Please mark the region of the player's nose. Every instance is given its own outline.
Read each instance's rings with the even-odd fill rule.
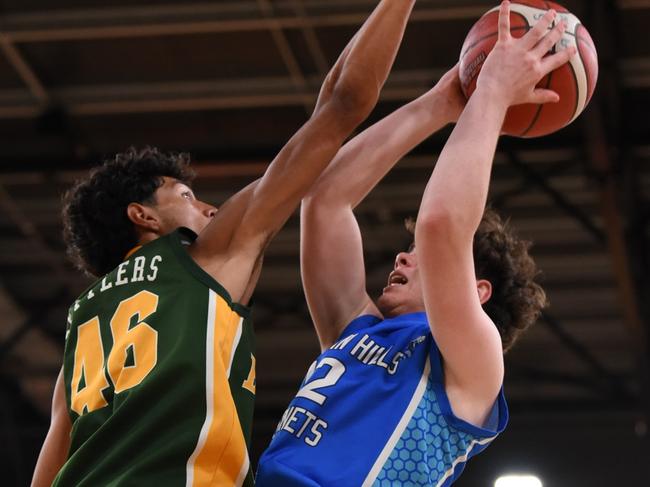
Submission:
[[[396,269],[400,267],[405,267],[410,265],[410,256],[408,253],[404,252],[400,252],[396,257],[394,265],[395,270]]]
[[[210,218],[213,218],[216,214],[218,210],[217,208],[209,204],[202,202],[201,203],[203,206],[202,213],[206,216]]]

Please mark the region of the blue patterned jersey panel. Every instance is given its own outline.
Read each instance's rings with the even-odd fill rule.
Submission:
[[[493,431],[484,430],[480,436],[449,425],[449,419],[442,410],[436,394],[435,380],[433,372],[429,377],[424,395],[407,426],[378,475],[373,486],[378,487],[402,485],[407,486],[448,486],[460,475],[468,459],[483,450],[504,427],[507,420],[507,408],[503,409],[506,403],[496,402],[491,415],[494,420]]]

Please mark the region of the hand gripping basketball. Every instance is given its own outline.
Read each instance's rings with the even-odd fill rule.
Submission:
[[[489,89],[493,98],[497,98],[507,106],[529,103],[539,104],[559,101],[559,95],[552,90],[536,87],[537,83],[546,75],[569,60],[575,53],[575,48],[571,47],[546,57],[548,52],[561,38],[565,28],[564,22],[560,22],[548,32],[548,28],[556,17],[556,10],[549,10],[526,35],[518,39],[513,37],[510,31],[510,2],[503,1],[499,11],[498,34],[497,42],[485,61],[477,81],[477,89]]]
[[[510,105],[502,130],[507,134],[525,137],[535,137],[551,133],[574,121],[589,102],[594,91],[598,72],[597,54],[589,33],[575,16],[558,4],[537,0],[513,0],[489,11],[478,20],[467,35],[461,53],[459,74],[463,91],[468,98],[479,84],[484,84],[504,98]],[[538,79],[535,85],[530,84],[533,78]]]

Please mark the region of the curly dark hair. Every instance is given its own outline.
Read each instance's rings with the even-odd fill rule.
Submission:
[[[480,224],[474,236],[473,249],[476,275],[478,279],[485,279],[492,284],[492,294],[489,300],[483,304],[483,309],[493,321],[500,333],[504,352],[508,351],[522,332],[534,323],[547,303],[546,293],[535,280],[540,273],[533,259],[529,254],[530,242],[518,238],[507,221],[503,221],[497,212],[490,208],[486,208]],[[407,228],[413,235],[415,230],[415,220],[409,219],[406,223]]]
[[[154,203],[156,190],[162,185],[164,176],[177,179],[187,184],[191,183],[195,173],[189,168],[190,156],[184,153],[163,153],[156,148],[147,147],[140,149],[130,148],[92,169],[86,178],[78,181],[64,194],[62,214],[64,239],[68,254],[78,268],[97,278],[109,272],[120,263],[128,251],[138,244],[134,226],[127,216],[127,208],[130,203]]]

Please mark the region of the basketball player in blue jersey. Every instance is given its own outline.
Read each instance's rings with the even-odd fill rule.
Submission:
[[[519,332],[533,322],[546,301],[543,291],[533,280],[537,272],[524,243],[515,238],[493,212],[485,211],[492,161],[507,107],[518,104],[558,102],[558,94],[534,87],[544,75],[569,60],[573,50],[545,56],[562,35],[562,24],[549,31],[555,12],[550,12],[521,40],[510,37],[508,2],[500,8],[498,43],[485,62],[475,92],[464,108],[455,68],[429,92],[372,127],[345,145],[302,203],[301,261],[303,285],[323,352],[308,371],[303,384],[280,421],[271,444],[259,461],[257,486],[346,486],[449,485],[459,476],[468,458],[484,449],[507,424],[507,409],[502,390],[504,372],[503,351],[510,347]],[[399,159],[429,134],[458,118],[457,123],[438,160],[425,191],[414,230],[414,247],[398,255],[384,291],[375,304],[366,293],[361,235],[352,210]]]
[[[196,199],[189,186],[188,157],[148,149],[120,154],[94,170],[68,193],[64,215],[69,250],[86,272],[100,278],[71,306],[63,367],[55,388],[51,425],[35,470],[32,486],[152,485],[204,486],[253,485],[248,455],[255,389],[255,362],[247,305],[259,276],[264,250],[352,131],[372,110],[391,67],[415,0],[382,0],[346,48],[324,81],[312,116],[285,145],[261,178],[234,195],[219,210]]]

